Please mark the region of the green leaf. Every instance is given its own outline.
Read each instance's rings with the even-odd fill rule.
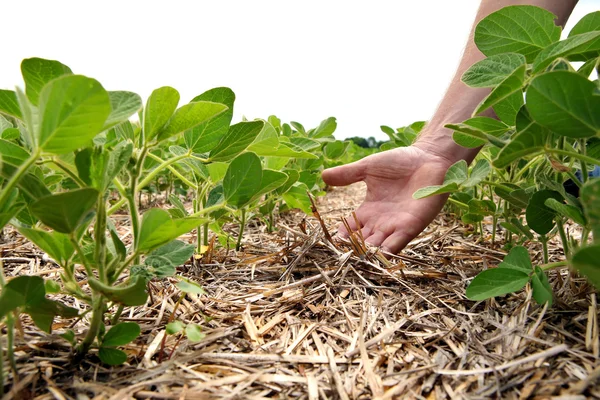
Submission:
[[[559,192],[548,190],[542,190],[536,192],[532,195],[526,210],[526,218],[528,226],[537,233],[541,235],[547,234],[554,226],[554,219],[556,212],[545,205],[547,199],[553,198],[562,203],[563,199]]]
[[[323,153],[327,159],[334,160],[340,158],[346,151],[350,142],[336,140],[332,142],[326,144],[323,149]]]
[[[288,169],[283,172],[287,174],[287,177],[286,182],[275,190],[278,195],[281,195],[285,193],[291,188],[293,184],[297,182],[300,176],[299,172],[295,170],[289,169]]]
[[[105,122],[103,129],[104,130],[126,121],[133,115],[139,111],[142,107],[142,99],[138,94],[126,91],[109,91],[108,94],[110,99],[111,111]]]
[[[516,117],[519,111],[522,107],[524,103],[522,91],[515,91],[515,92],[499,102],[493,106],[494,113],[496,114],[501,121],[511,126],[514,126],[516,121]]]
[[[474,117],[466,120],[461,124],[445,125],[451,129],[456,128],[453,134],[453,140],[462,147],[471,148],[476,148],[484,145],[489,142],[500,147],[504,146],[504,142],[499,139],[497,139],[509,130],[509,126],[501,121],[487,117]],[[461,132],[466,129],[465,133]]]
[[[278,134],[273,126],[269,123],[265,122],[262,129],[253,142],[250,146],[248,146],[247,150],[255,153],[258,155],[271,155],[274,149],[276,149],[279,147],[279,143]]]
[[[468,169],[467,164],[465,160],[460,160],[449,167],[446,173],[444,180],[444,185],[452,183],[461,184],[468,178]]]
[[[83,188],[41,198],[30,205],[30,211],[46,225],[56,231],[63,233],[71,233],[75,231],[84,218],[94,207],[100,193],[96,189],[88,188]]]
[[[452,182],[454,183],[450,183],[442,185],[436,185],[424,187],[419,189],[413,193],[413,199],[420,199],[436,195],[455,192],[459,190],[459,184]]]
[[[13,91],[0,89],[0,113],[20,119],[24,119],[23,118],[16,93]]]
[[[167,124],[165,128],[160,131],[157,139],[161,141],[185,131],[192,129],[199,125],[207,122],[227,110],[227,106],[223,104],[205,101],[199,101],[195,102],[192,102],[177,109]]]
[[[474,224],[483,221],[484,217],[484,215],[480,214],[475,214],[468,212],[461,216],[461,221],[465,224]]]
[[[127,354],[120,350],[114,348],[106,347],[101,347],[99,350],[98,355],[101,361],[106,364],[114,366],[124,364],[127,360]]]
[[[586,15],[578,21],[574,27],[570,30],[568,37],[570,37],[588,32],[596,31],[600,31],[600,11],[596,11]]]
[[[580,195],[585,214],[594,235],[595,242],[600,242],[600,179],[594,179],[589,181],[582,187]]]
[[[290,208],[299,208],[308,215],[312,215],[311,204],[307,194],[308,188],[305,184],[299,182],[295,182],[292,186],[287,192],[282,195],[285,202]]]
[[[524,236],[528,238],[529,240],[533,240],[534,238],[533,234],[531,230],[528,226],[523,225],[520,220],[514,217],[513,217],[511,218],[510,219],[510,223],[517,228],[520,232],[521,233],[516,233],[520,236]]]
[[[205,336],[201,331],[201,327],[195,324],[188,324],[185,328],[185,334],[188,339],[192,342],[198,342],[202,340]]]
[[[4,318],[7,314],[18,307],[31,306],[38,304],[45,299],[45,288],[43,278],[36,276],[19,276],[9,281],[4,287],[0,295],[0,320]]]
[[[549,307],[553,304],[553,293],[547,276],[544,272],[540,267],[536,266],[531,280],[532,294],[537,303],[541,305],[545,304],[547,302]]]
[[[474,278],[466,290],[466,294],[469,299],[478,301],[515,292],[520,290],[528,283],[530,278],[528,274],[518,270],[506,268],[495,268],[483,271]]]
[[[167,266],[175,268],[183,264],[191,258],[194,252],[194,246],[178,240],[174,240],[158,248],[149,254],[144,261],[145,264],[150,266],[157,267]]]
[[[493,87],[498,85],[514,72],[518,68],[526,63],[525,56],[515,53],[504,53],[491,56],[472,65],[463,75],[461,79],[466,85],[473,87]]]
[[[227,161],[232,159],[245,150],[256,138],[263,128],[265,122],[261,121],[251,121],[249,122],[241,122],[231,126],[228,132],[214,149],[210,152],[209,157],[210,161]]]
[[[564,57],[578,61],[585,61],[591,58],[599,57],[600,53],[600,31],[594,31],[568,37],[569,38],[551,45],[538,54],[533,64],[532,68],[534,73],[542,72],[546,68],[555,60],[560,57]]]
[[[501,150],[493,162],[493,166],[497,168],[505,168],[513,162],[529,155],[541,152],[544,148],[549,134],[548,130],[538,124],[531,119],[526,108],[522,108],[517,115],[516,123],[517,133],[512,137],[510,142],[504,147]]]
[[[263,169],[262,172],[261,186],[259,191],[253,196],[252,201],[257,200],[261,196],[268,193],[273,191],[285,184],[288,178],[287,174],[283,172],[267,169]]]
[[[137,249],[138,251],[147,252],[153,250],[165,244],[190,231],[203,223],[204,219],[190,217],[175,219],[171,219],[170,215],[167,211],[157,208],[153,208],[144,213],[142,220]]]
[[[19,227],[18,229],[19,233],[23,235],[62,266],[64,266],[74,253],[74,249],[68,235],[56,231],[48,232],[33,228]]]
[[[526,73],[526,65],[524,64],[516,69],[497,86],[492,91],[480,104],[473,113],[473,116],[482,112],[491,107],[493,107],[505,100],[516,94],[520,96],[522,104],[522,96],[521,92],[524,84]],[[516,115],[515,111],[514,115]]]
[[[582,212],[579,208],[566,204],[553,198],[548,198],[544,204],[551,209],[562,216],[570,219],[574,222],[582,226],[586,225],[585,219]]]
[[[102,347],[113,347],[126,345],[136,339],[140,334],[141,330],[138,324],[133,322],[122,322],[114,326],[106,332],[102,341]]]
[[[48,333],[51,333],[52,329],[52,324],[56,316],[61,316],[65,318],[73,318],[78,316],[78,310],[74,308],[68,307],[61,303],[56,301],[50,300],[46,298],[43,298],[34,304],[27,305],[23,308],[23,312],[30,315],[36,325],[39,328]]]
[[[59,283],[55,281],[51,280],[47,280],[44,282],[45,286],[45,292],[49,294],[53,294],[60,293],[61,287]]]
[[[205,293],[203,288],[198,284],[185,278],[181,277],[179,277],[180,281],[175,285],[183,292],[188,293],[192,293],[200,295],[202,295]]]
[[[468,212],[471,214],[484,216],[487,215],[492,215],[496,212],[496,207],[495,203],[491,200],[480,200],[475,198],[468,201]]]
[[[574,254],[571,260],[571,265],[580,272],[598,289],[600,289],[600,244],[595,244],[593,245],[581,248]]]
[[[484,159],[480,159],[472,168],[469,175],[469,178],[463,181],[461,185],[465,187],[472,187],[477,185],[487,177],[491,171],[491,166],[488,161]]]
[[[72,73],[71,69],[67,66],[55,60],[48,60],[40,58],[30,58],[28,59],[24,59],[21,64],[21,70],[26,86],[26,92],[27,96],[33,105],[37,106],[39,103],[40,94],[45,85],[52,80],[65,75],[71,75]]]
[[[224,87],[219,87],[207,91],[193,99],[194,102],[201,101],[206,101],[224,104],[228,109],[209,120],[185,132],[184,138],[187,147],[196,153],[203,153],[211,151],[219,142],[224,135],[227,134],[233,114],[233,107],[235,99],[235,94],[231,89]]]
[[[37,141],[40,148],[45,151],[56,154],[64,154],[88,145],[95,135],[103,130],[104,124],[111,111],[109,96],[100,83],[93,79],[78,75],[65,75],[49,82],[42,90],[39,100],[39,113],[41,120]]]
[[[552,71],[535,77],[531,82],[527,92],[527,107],[532,117],[536,122],[558,134],[572,138],[583,138],[600,134],[600,114],[596,111],[600,109],[600,96],[593,95],[596,85],[584,77],[574,72],[564,71]]]
[[[503,53],[518,53],[524,55],[527,62],[531,62],[540,51],[549,45],[559,40],[561,29],[554,24],[555,15],[539,7],[522,5],[524,6],[509,6],[492,13],[479,22],[475,30],[474,40],[479,50],[487,56],[491,56]]]
[[[333,135],[337,127],[336,117],[329,117],[321,122],[320,125],[311,132],[310,137],[315,139],[327,137]]]
[[[530,258],[528,250],[522,246],[514,246],[510,251],[505,257],[503,261],[498,265],[498,268],[503,268],[517,270],[529,275],[533,271],[533,267]]]
[[[168,323],[166,326],[166,333],[170,335],[171,335],[182,332],[184,330],[185,326],[181,321],[175,321]]]
[[[256,154],[248,152],[240,155],[231,162],[223,179],[223,186],[225,199],[229,205],[237,208],[241,208],[251,201],[254,195],[260,191],[262,178],[262,169],[259,157]]]
[[[19,139],[20,135],[20,131],[16,128],[9,128],[2,131],[1,137],[2,139],[9,140],[14,140]]]
[[[210,179],[214,183],[221,181],[224,177],[228,168],[229,163],[223,162],[213,162],[209,164],[208,163],[207,167]]]
[[[175,111],[179,102],[180,98],[179,92],[175,89],[171,87],[166,86],[154,90],[148,99],[143,114],[143,128],[146,142],[150,141],[156,137],[160,131],[167,123]]]
[[[118,286],[110,286],[103,283],[94,278],[90,277],[88,279],[89,286],[94,290],[101,293],[111,301],[128,306],[137,306],[145,304],[148,296],[146,292],[146,281],[135,276],[129,284],[125,284]]]

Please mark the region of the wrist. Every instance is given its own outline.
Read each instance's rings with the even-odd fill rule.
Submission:
[[[452,131],[442,125],[444,124],[432,122],[433,123],[427,124],[413,145],[421,150],[444,160],[450,165],[460,160],[466,160],[469,164],[475,157],[481,148],[472,149],[466,148],[456,144],[452,138]]]

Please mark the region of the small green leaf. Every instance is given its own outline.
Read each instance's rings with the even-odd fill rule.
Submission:
[[[202,340],[205,336],[201,331],[201,327],[195,324],[188,324],[185,328],[185,333],[187,338],[192,342],[198,342]]]
[[[545,304],[547,302],[549,307],[552,306],[553,300],[553,293],[547,276],[544,272],[540,267],[536,266],[531,280],[532,294],[537,303],[541,305]]]
[[[227,134],[222,139],[215,148],[210,151],[209,158],[212,161],[227,161],[232,159],[245,150],[257,137],[263,128],[265,122],[261,121],[252,121],[248,122],[241,122],[231,126]]]
[[[482,112],[491,107],[493,107],[505,100],[509,99],[513,95],[517,94],[521,100],[520,105],[522,105],[523,101],[521,92],[523,87],[526,75],[526,65],[524,64],[516,69],[497,86],[492,91],[480,104],[473,113],[473,116]],[[516,110],[514,114],[516,117]],[[517,112],[520,107],[517,108]],[[505,122],[503,118],[500,118]]]
[[[188,293],[192,293],[200,295],[203,295],[205,292],[203,288],[198,284],[185,278],[181,277],[179,277],[179,282],[175,285],[183,292]]]
[[[127,354],[120,350],[114,348],[106,347],[101,347],[99,350],[98,355],[101,361],[106,364],[114,366],[124,364],[127,360]]]
[[[178,240],[174,240],[151,252],[144,261],[146,265],[155,267],[168,266],[175,268],[183,264],[191,258],[194,252],[194,246]]]
[[[108,330],[104,336],[102,343],[102,347],[113,347],[126,345],[136,339],[140,334],[141,330],[138,324],[133,322],[123,322],[119,323]]]
[[[600,289],[600,244],[596,244],[578,249],[572,258],[571,263],[574,268],[579,271],[598,289]]]
[[[45,292],[49,294],[53,294],[60,293],[61,288],[59,283],[55,281],[49,279],[44,282],[45,286]]]
[[[600,31],[594,31],[575,35],[549,46],[540,52],[533,63],[533,72],[537,73],[541,72],[555,60],[560,57],[573,58],[578,61],[584,61],[598,56],[600,51]]]
[[[256,154],[248,152],[240,155],[231,162],[223,179],[223,186],[225,199],[229,205],[238,208],[242,207],[252,200],[253,196],[260,191],[262,178],[262,169],[260,160]]]
[[[346,151],[350,142],[346,142],[337,140],[326,144],[323,149],[323,152],[326,158],[333,160],[340,158]]]
[[[143,126],[146,142],[150,141],[156,137],[161,129],[165,126],[175,111],[180,100],[180,96],[178,91],[171,87],[166,86],[154,90],[148,99],[143,114]]]
[[[166,326],[166,333],[170,335],[171,335],[182,332],[185,328],[185,325],[180,321],[175,321],[168,323]]]
[[[4,287],[0,295],[0,320],[4,318],[7,314],[18,307],[31,306],[38,304],[44,300],[45,296],[45,288],[43,278],[36,276],[19,276],[9,281]]]
[[[61,334],[59,336],[66,340],[72,345],[76,344],[75,343],[75,334],[73,330],[68,330]]]
[[[466,290],[466,294],[469,299],[478,301],[515,292],[520,290],[528,283],[530,278],[528,274],[518,270],[506,268],[495,268],[483,271],[474,278]]]
[[[277,189],[286,183],[288,177],[286,173],[272,170],[268,169],[262,169],[262,176],[260,190],[254,194],[251,201],[257,200],[261,196],[270,192]]]
[[[488,142],[496,146],[503,147],[505,142],[498,138],[509,130],[509,126],[502,122],[492,118],[486,117],[474,117],[464,121],[462,124],[454,124],[445,126],[454,130],[453,139],[457,144],[467,148],[476,148],[484,145]],[[462,133],[464,129],[466,132]]]
[[[424,187],[419,189],[413,193],[413,199],[420,199],[436,195],[455,192],[459,190],[459,184],[452,182],[454,183],[450,183],[442,185],[436,185]]]
[[[478,185],[482,181],[487,178],[487,177],[491,171],[491,166],[487,160],[483,159],[477,161],[477,163],[472,168],[469,175],[469,178],[462,182],[462,186],[467,187],[472,187]]]
[[[503,261],[498,265],[498,268],[514,269],[515,270],[520,271],[526,274],[530,274],[532,272],[533,268],[528,251],[525,247],[521,246],[514,246],[510,251],[505,257]]]
[[[329,117],[321,122],[320,125],[311,132],[310,137],[315,139],[327,137],[333,135],[337,127],[336,117]]]
[[[171,219],[170,214],[166,211],[158,208],[154,208],[145,212],[142,220],[138,243],[137,250],[147,252],[155,249],[175,239],[181,235],[190,231],[203,223],[203,219],[190,217],[175,219]]]
[[[28,59],[24,59],[21,64],[21,70],[26,86],[26,92],[27,96],[33,105],[38,106],[40,94],[45,85],[52,80],[65,75],[71,75],[72,73],[71,69],[67,66],[55,60],[48,60],[40,58],[30,58]]]
[[[551,209],[562,216],[570,219],[574,222],[582,226],[586,225],[585,219],[582,212],[579,208],[564,203],[557,200],[553,198],[548,198],[544,204]]]
[[[110,300],[126,306],[137,306],[145,304],[148,296],[146,292],[146,281],[136,276],[132,278],[132,282],[128,284],[124,284],[119,286],[110,286],[103,283],[94,278],[88,278],[88,285],[94,290],[101,293]]]
[[[526,218],[528,226],[537,233],[541,235],[547,234],[554,226],[554,219],[556,212],[544,204],[549,198],[553,198],[562,203],[563,199],[559,192],[548,190],[542,190],[534,193],[531,197],[526,210]]]
[[[527,63],[523,55],[515,53],[504,53],[491,56],[472,65],[463,75],[461,79],[466,85],[473,87],[493,87],[499,84],[509,76],[519,67]]]
[[[569,33],[568,37],[570,37],[588,32],[596,31],[600,31],[600,11],[596,11],[586,15],[578,21]]]
[[[109,91],[108,93],[111,105],[111,112],[105,122],[103,130],[106,130],[116,125],[126,121],[133,115],[139,111],[142,107],[142,99],[138,94],[126,91]]]
[[[99,82],[93,79],[78,75],[66,75],[51,81],[43,88],[39,98],[39,113],[41,120],[37,141],[40,148],[47,152],[58,154],[67,153],[88,145],[95,136],[102,131],[105,122],[111,111],[109,96]]]
[[[535,77],[531,82],[527,91],[527,107],[532,117],[536,122],[558,134],[572,138],[584,138],[600,134],[600,113],[596,112],[600,107],[600,97],[593,94],[596,88],[595,84],[577,73],[568,71],[552,71]]]
[[[298,208],[307,214],[312,215],[311,204],[307,194],[309,188],[304,184],[299,182],[295,182],[292,186],[287,192],[282,195],[285,202],[290,208]]]
[[[592,230],[596,242],[600,242],[600,206],[599,208],[600,200],[600,179],[594,179],[588,181],[581,190],[581,200],[587,220]]]
[[[198,101],[187,104],[176,110],[164,129],[161,130],[158,135],[158,140],[162,141],[185,131],[192,129],[199,125],[211,120],[227,110],[227,106],[223,104],[205,101]]]
[[[64,266],[74,253],[74,249],[68,235],[57,231],[49,232],[33,228],[19,227],[18,231],[43,251],[45,252],[60,265]]]
[[[0,90],[0,114],[3,114],[21,119],[23,118],[19,103],[15,92],[10,90]]]
[[[526,5],[508,6],[490,14],[480,21],[475,30],[474,40],[479,50],[487,56],[510,52],[524,55],[527,62],[531,62],[540,51],[549,45],[559,40],[561,31],[560,27],[556,26],[554,22],[555,16],[551,13],[542,8]]]
[[[43,197],[31,204],[30,207],[31,212],[43,222],[47,226],[61,233],[71,233],[75,231],[86,216],[95,206],[99,193],[96,189],[88,188],[85,188]]]

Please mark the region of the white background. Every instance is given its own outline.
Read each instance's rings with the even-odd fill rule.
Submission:
[[[0,46],[0,88],[10,89],[22,84],[19,67],[21,60],[28,57],[56,59],[71,67],[74,72],[96,78],[109,90],[131,90],[146,98],[154,88],[169,84],[181,92],[182,104],[211,87],[230,86],[237,95],[234,122],[243,117],[263,119],[274,113],[284,121],[297,120],[308,128],[316,126],[324,117],[335,116],[338,120],[337,138],[356,136],[387,138],[378,128],[383,124],[395,127],[430,118],[456,68],[480,0],[374,1],[309,0],[299,1],[276,0],[150,1],[128,0],[83,1],[47,0],[12,0],[2,2],[2,42]],[[599,0],[581,0],[576,9],[566,30],[584,15],[600,8]]]

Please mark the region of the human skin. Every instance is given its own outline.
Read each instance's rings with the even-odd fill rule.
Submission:
[[[528,1],[500,0],[483,0],[480,5],[462,58],[455,74],[436,112],[412,146],[385,151],[365,158],[350,164],[325,170],[322,175],[324,182],[331,186],[344,186],[361,181],[365,182],[367,186],[365,199],[356,211],[359,227],[351,217],[347,220],[352,231],[360,227],[365,241],[374,246],[379,246],[386,252],[397,253],[429,225],[441,210],[448,196],[442,195],[421,199],[413,199],[412,194],[421,187],[441,184],[450,165],[462,159],[470,163],[478,153],[479,149],[466,149],[453,142],[451,130],[444,128],[444,124],[461,122],[470,117],[477,106],[489,93],[491,89],[467,87],[460,79],[464,72],[472,65],[486,57],[477,49],[473,39],[475,27],[480,20],[491,13],[509,5],[535,5],[546,9],[557,16],[556,23],[563,27],[578,0],[532,0]],[[338,236],[347,237],[348,233],[344,225],[339,225]],[[481,115],[494,116],[490,112]]]

